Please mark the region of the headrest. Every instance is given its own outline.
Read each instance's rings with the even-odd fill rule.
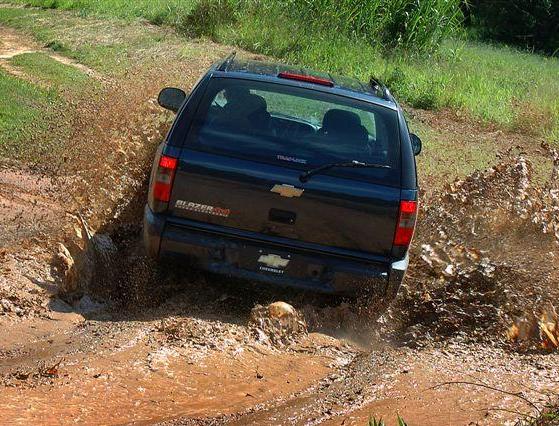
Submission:
[[[327,111],[323,119],[322,128],[325,132],[350,133],[357,131],[361,131],[361,121],[359,116],[355,113],[349,111],[338,109],[332,109]]]
[[[228,103],[231,109],[230,112],[236,116],[248,116],[254,112],[267,109],[267,105],[265,100],[263,97],[253,94],[248,93],[230,100]]]

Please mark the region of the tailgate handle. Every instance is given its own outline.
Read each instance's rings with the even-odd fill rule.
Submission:
[[[296,215],[295,213],[283,210],[272,208],[269,212],[269,220],[272,221],[287,224],[291,224],[291,225],[295,224],[296,219]]]

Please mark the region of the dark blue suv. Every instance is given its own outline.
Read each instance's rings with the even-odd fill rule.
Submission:
[[[408,248],[414,231],[417,209],[417,183],[415,159],[421,148],[421,141],[409,131],[401,108],[387,89],[375,80],[367,84],[353,79],[278,64],[236,59],[234,54],[210,68],[188,96],[180,89],[166,88],[159,95],[159,105],[178,113],[165,141],[158,148],[152,172],[144,221],[144,240],[148,254],[157,258],[176,255],[194,258],[201,267],[210,271],[269,283],[295,286],[319,291],[355,294],[362,289],[371,291],[382,300],[391,300],[396,294],[408,265]]]

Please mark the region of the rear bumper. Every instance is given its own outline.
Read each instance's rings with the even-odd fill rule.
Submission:
[[[408,257],[398,262],[383,261],[378,259],[368,259],[352,256],[347,253],[330,253],[310,249],[302,243],[299,247],[294,241],[287,244],[280,239],[252,233],[234,234],[225,229],[188,220],[169,219],[164,215],[155,214],[146,205],[144,217],[144,242],[148,255],[155,258],[168,257],[188,257],[195,260],[200,267],[212,272],[280,285],[297,287],[310,290],[331,293],[354,294],[365,288],[381,296],[395,297],[408,265]],[[285,267],[275,267],[259,261],[271,255],[289,261]]]

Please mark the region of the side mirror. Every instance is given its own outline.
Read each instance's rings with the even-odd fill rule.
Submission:
[[[169,88],[165,88],[159,93],[158,100],[159,105],[164,108],[172,111],[176,113],[186,98],[186,94],[182,89],[167,87]]]
[[[420,138],[416,135],[410,132],[410,136],[413,154],[416,156],[419,155],[422,149],[422,142]]]

